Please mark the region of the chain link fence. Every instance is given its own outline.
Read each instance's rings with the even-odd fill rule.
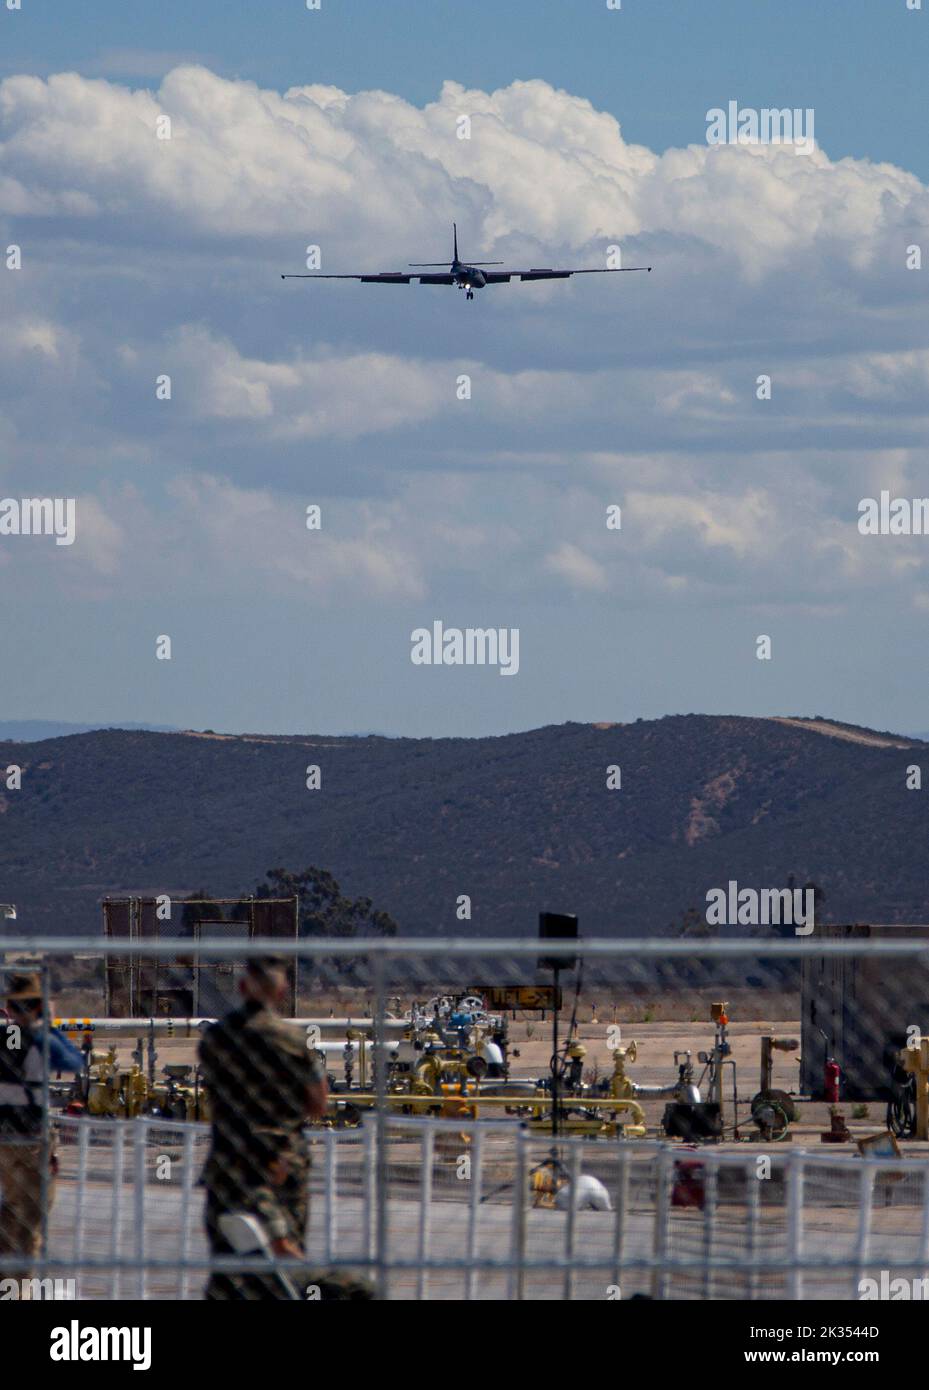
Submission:
[[[258,983],[222,1025],[208,1019],[64,1019],[59,1031],[83,1052],[77,1077],[55,1065],[46,1030],[37,1028],[33,1070],[24,1082],[40,1123],[18,1148],[39,1174],[33,1244],[8,1238],[9,1187],[0,1161],[0,1276],[41,1282],[35,1292],[87,1299],[200,1299],[224,1282],[228,1297],[315,1298],[335,1287],[392,1299],[856,1299],[900,1281],[929,1281],[929,1166],[920,1127],[920,1093],[929,1070],[929,1018],[922,1015],[929,947],[920,938],[822,941],[573,942],[562,951],[578,958],[576,971],[564,973],[555,1066],[552,1010],[519,1008],[528,980],[538,991],[537,942],[263,942]],[[49,1019],[51,978],[75,942],[7,941],[6,991],[32,969]],[[854,1046],[856,1003],[867,1018],[869,1056],[884,1056],[885,1073],[844,1091],[851,1069],[822,1024],[839,1008]],[[296,955],[316,1013],[285,1024],[267,1004],[275,972]],[[822,1041],[817,1086],[806,1084],[803,1036],[816,1026]],[[220,962],[242,946],[229,940],[197,942],[198,955]],[[11,1099],[9,1028],[18,1026],[8,1004],[6,1072],[0,1086],[0,1116]],[[162,940],[151,948],[170,956],[178,944]],[[304,1103],[316,1087],[318,1115]],[[547,940],[547,959],[563,949]]]

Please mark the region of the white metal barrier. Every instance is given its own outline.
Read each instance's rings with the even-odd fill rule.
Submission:
[[[644,1141],[558,1140],[563,1186],[555,1199],[532,1184],[551,1153],[551,1141],[510,1122],[386,1117],[384,1155],[379,1155],[379,1128],[371,1118],[361,1129],[308,1131],[312,1159],[306,1264],[315,1269],[340,1268],[371,1279],[389,1298],[516,1299],[557,1298],[857,1298],[866,1277],[929,1278],[929,1165],[923,1159],[887,1160],[772,1146],[772,1176],[761,1179],[757,1155]],[[129,1121],[65,1118],[59,1122],[57,1196],[50,1215],[48,1253],[41,1273],[75,1279],[78,1298],[198,1298],[211,1265],[203,1227],[203,1188],[197,1185],[209,1142],[209,1126],[141,1118]],[[609,1195],[610,1210],[584,1209],[577,1201],[579,1175],[597,1177]]]

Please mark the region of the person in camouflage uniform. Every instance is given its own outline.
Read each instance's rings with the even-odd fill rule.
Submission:
[[[211,1102],[212,1142],[203,1177],[207,1191],[206,1229],[211,1251],[219,1256],[235,1253],[219,1231],[219,1220],[225,1214],[248,1212],[262,1220],[273,1254],[302,1259],[308,1213],[307,1190],[309,1158],[302,1130],[307,1119],[320,1117],[325,1111],[327,1096],[325,1073],[302,1032],[278,1016],[287,992],[286,967],[277,959],[250,960],[241,986],[245,1003],[206,1030],[199,1049],[200,1072]],[[270,1275],[222,1273],[212,1275],[205,1296],[211,1300],[284,1298],[281,1281]]]
[[[260,1131],[258,1135],[268,1154],[267,1183],[251,1192],[248,1204],[240,1209],[258,1218],[273,1250],[275,1241],[291,1242],[298,1226],[302,1230],[308,1215],[304,1189],[299,1195],[292,1192],[290,1185],[289,1137],[284,1130]],[[261,1275],[261,1297],[288,1298],[298,1297],[323,1301],[340,1300],[371,1300],[375,1295],[370,1285],[342,1270],[316,1269],[305,1265],[289,1271],[286,1279],[276,1279],[272,1293],[268,1280]]]

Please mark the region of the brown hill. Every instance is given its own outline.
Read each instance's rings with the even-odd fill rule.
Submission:
[[[471,931],[475,936],[533,932],[539,907],[578,911],[585,933],[633,935],[668,931],[692,905],[702,913],[707,890],[737,878],[741,886],[783,887],[789,874],[821,884],[826,896],[820,915],[830,920],[928,921],[929,744],[820,719],[769,719],[688,715],[630,724],[565,724],[502,737],[467,739],[236,736],[108,730],[30,743],[0,743],[0,766],[23,766],[22,790],[0,790],[0,900],[17,902],[23,930],[61,933],[98,931],[100,899],[104,894],[208,891],[221,896],[252,890],[269,867],[319,865],[333,872],[348,895],[368,895],[408,933]],[[924,762],[926,791],[907,790],[906,768]],[[473,899],[471,924],[456,921],[457,895]],[[308,764],[322,768],[322,790],[305,789]],[[608,766],[621,767],[622,790],[607,790]]]

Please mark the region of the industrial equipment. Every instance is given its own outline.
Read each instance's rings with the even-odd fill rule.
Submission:
[[[925,953],[896,959],[863,953],[855,957],[804,957],[801,963],[801,1048],[800,1093],[817,1101],[837,1103],[835,1066],[841,1069],[841,1099],[849,1101],[887,1101],[893,1098],[888,1083],[886,1048],[906,1046],[906,1027],[915,1023],[921,1033],[929,1034],[929,960]],[[926,942],[926,924],[816,924],[817,940],[862,941],[907,939]]]
[[[85,1070],[66,1094],[69,1110],[83,1111],[95,1117],[134,1118],[140,1115],[159,1116],[180,1122],[209,1119],[207,1097],[199,1083],[199,1077],[193,1064],[168,1064],[163,1067],[163,1081],[148,1077],[138,1059],[141,1051],[141,1038],[129,1068],[120,1066],[115,1045],[111,1045],[106,1052],[85,1050]]]
[[[915,1137],[924,1141],[929,1139],[929,1036],[913,1037],[901,1054],[905,1070],[913,1076],[915,1088],[915,1108],[916,1114]]]
[[[587,1054],[585,1046],[576,1038],[576,1015],[572,1020],[570,1031],[559,1055],[551,1058],[551,1077],[538,1080],[535,1094],[548,1102],[543,1111],[537,1106],[515,1110],[526,1118],[531,1131],[551,1127],[551,1108],[557,1104],[559,1109],[558,1129],[562,1132],[590,1136],[635,1138],[646,1136],[645,1113],[634,1097],[632,1084],[625,1075],[625,1062],[634,1062],[636,1055],[635,1042],[613,1051],[614,1071],[612,1076],[595,1087],[583,1080],[583,1066]],[[630,1113],[632,1123],[618,1123],[618,1114]]]
[[[917,1122],[916,1099],[916,1075],[905,1067],[903,1051],[889,1046],[886,1053],[890,1073],[889,1094],[886,1117],[887,1128],[899,1139],[909,1139],[916,1135]]]
[[[759,1090],[752,1099],[750,1106],[752,1119],[759,1129],[761,1138],[767,1142],[783,1140],[786,1136],[789,1124],[797,1119],[795,1104],[790,1094],[773,1086],[773,1055],[775,1051],[794,1052],[799,1048],[799,1040],[791,1038],[779,1038],[765,1034],[761,1039],[761,1066]]]
[[[712,1050],[698,1052],[698,1060],[705,1068],[696,1087],[696,1097],[689,1088],[693,1085],[689,1054],[685,1054],[685,1064],[679,1071],[679,1084],[685,1088],[685,1096],[666,1106],[662,1122],[664,1134],[691,1142],[698,1140],[721,1139],[724,1127],[724,1070],[728,1065],[732,1072],[733,1128],[737,1138],[738,1099],[736,1066],[728,1039],[728,1023],[727,1004],[723,1001],[711,1003],[711,1018],[716,1026]],[[700,1085],[706,1077],[708,1099],[704,1103],[700,1098]]]
[[[848,1128],[844,1114],[833,1104],[830,1108],[830,1130],[821,1132],[820,1137],[822,1143],[841,1143],[850,1142],[852,1135]]]
[[[736,1102],[735,1070],[729,1054],[725,1005],[713,1005],[716,1035],[712,1052],[698,1054],[712,1097],[704,1104],[690,1050],[673,1053],[676,1076],[665,1084],[638,1084],[629,1074],[639,1055],[635,1039],[611,1049],[612,1071],[600,1077],[587,1071],[589,1053],[578,1033],[577,996],[567,1032],[544,1077],[511,1079],[507,1018],[488,1009],[486,999],[472,990],[464,994],[439,994],[412,1003],[404,1017],[376,1021],[370,1017],[289,1020],[307,1029],[307,1038],[329,1075],[330,1096],[323,1126],[356,1126],[379,1099],[394,1113],[465,1118],[512,1116],[534,1133],[549,1131],[557,1107],[559,1131],[590,1137],[634,1139],[647,1135],[644,1101],[665,1098],[665,1132],[690,1140],[720,1137],[721,1122],[722,1068],[733,1065],[733,1095]],[[85,1018],[55,1020],[67,1032],[81,1036],[88,1063],[70,1098],[92,1114],[116,1116],[153,1115],[178,1123],[207,1117],[207,1098],[192,1060],[158,1065],[161,1040],[195,1042],[212,1019],[152,1017],[116,1020]],[[130,1067],[120,1063],[115,1048],[92,1050],[101,1034],[131,1029],[137,1033]],[[460,1154],[462,1139],[455,1138],[455,1152]]]

